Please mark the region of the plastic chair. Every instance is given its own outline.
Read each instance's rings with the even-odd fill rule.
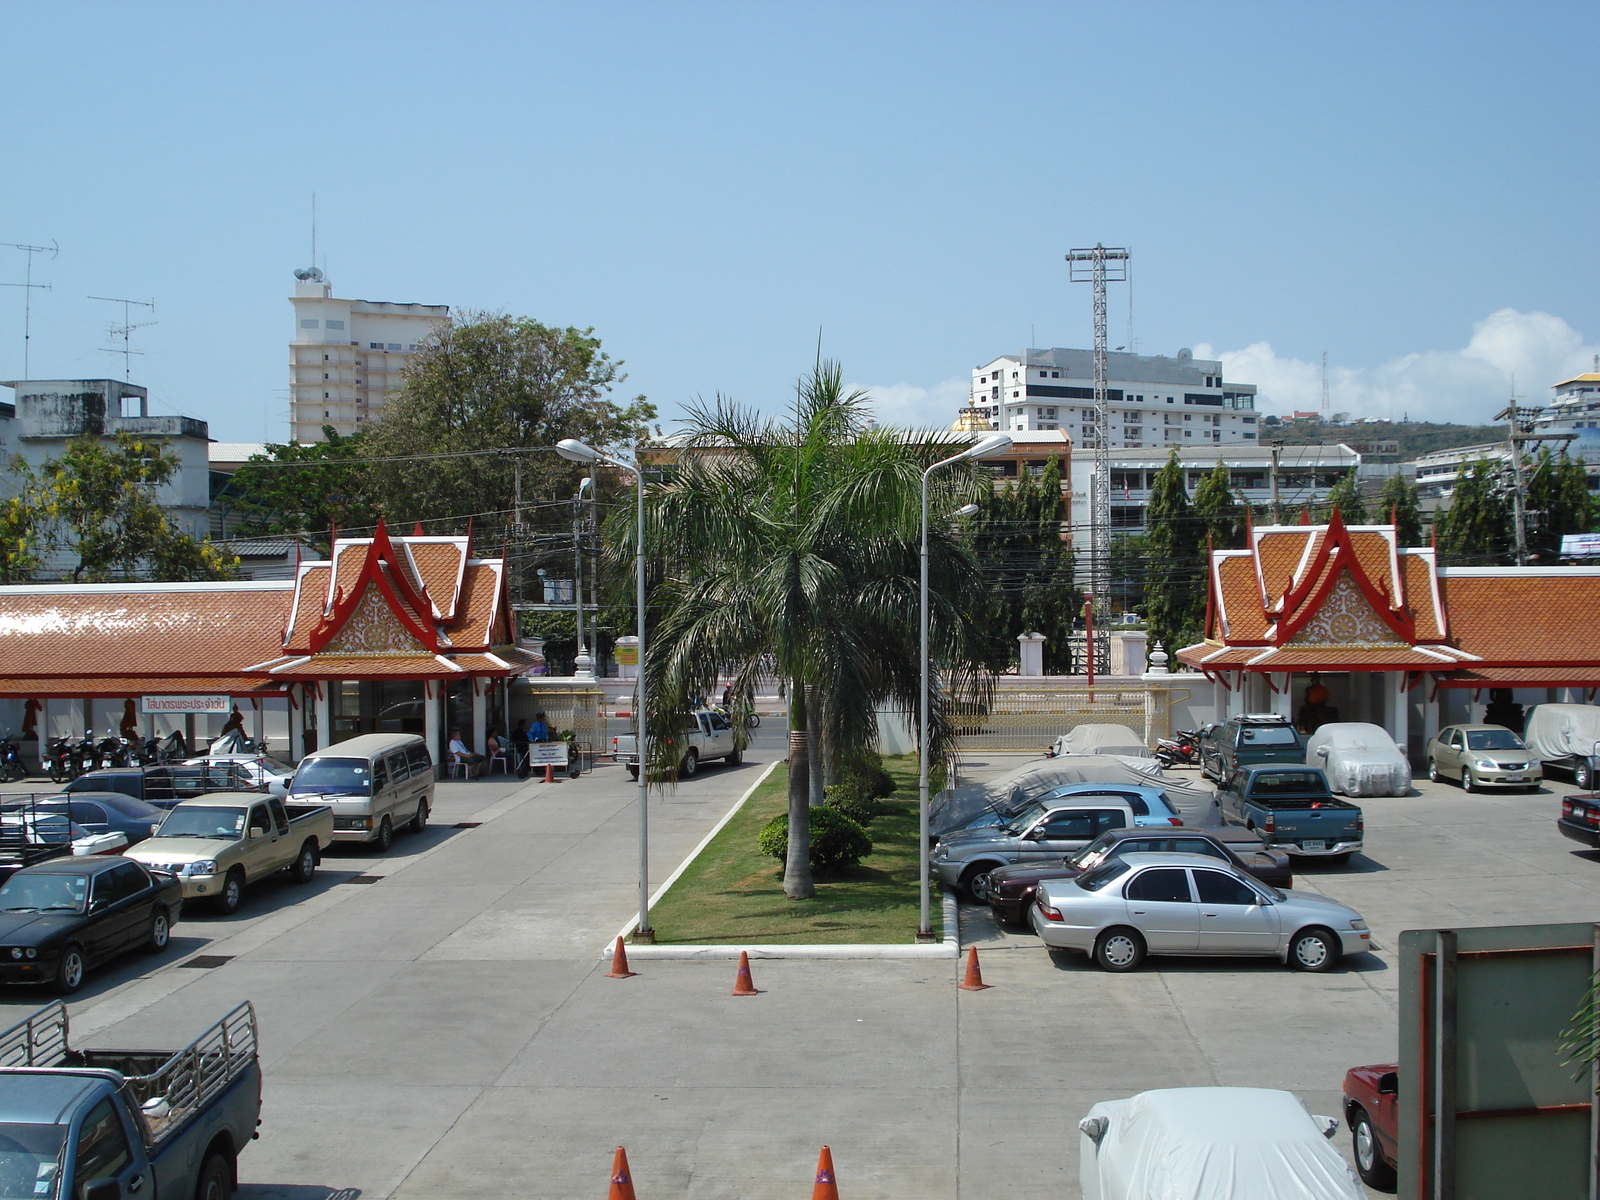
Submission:
[[[497,763],[501,764],[501,771],[509,776],[510,770],[508,763],[508,759],[505,751],[502,749],[489,758],[486,773],[492,773],[494,769],[494,764]]]
[[[452,754],[447,765],[447,777],[453,779],[458,777],[458,773],[464,778],[467,764]]]

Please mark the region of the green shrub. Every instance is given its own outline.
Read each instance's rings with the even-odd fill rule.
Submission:
[[[824,788],[825,805],[837,811],[865,827],[881,812],[877,799],[860,789],[858,777],[846,777],[839,783]]]
[[[818,875],[829,874],[857,864],[861,858],[870,855],[873,849],[871,839],[861,824],[835,809],[824,806],[810,808],[810,867]],[[758,851],[783,861],[786,857],[788,841],[788,814],[784,813],[774,818],[758,834]]]
[[[853,755],[842,766],[840,774],[841,783],[852,783],[863,796],[869,799],[887,799],[895,793],[897,786],[895,779],[882,765],[881,757],[875,751],[863,750]]]

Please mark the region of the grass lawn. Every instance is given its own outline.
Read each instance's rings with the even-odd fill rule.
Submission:
[[[815,899],[791,902],[782,894],[782,862],[757,852],[757,834],[771,819],[787,811],[787,770],[781,764],[707,846],[651,912],[658,942],[683,944],[876,943],[909,943],[914,940],[918,917],[918,830],[915,757],[885,758],[883,763],[895,778],[899,788],[868,827],[875,849],[859,866],[831,879],[818,879]],[[941,934],[941,908],[935,879],[931,918],[935,935]]]

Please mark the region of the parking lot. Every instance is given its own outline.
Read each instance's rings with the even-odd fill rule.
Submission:
[[[728,962],[641,961],[635,979],[607,980],[597,950],[633,905],[634,791],[621,768],[605,765],[580,781],[551,785],[498,781],[441,784],[434,825],[382,858],[339,849],[308,888],[274,880],[254,888],[238,916],[186,915],[164,959],[128,958],[95,975],[72,1005],[75,1037],[91,1045],[177,1045],[238,1000],[253,999],[261,1012],[265,1090],[263,1136],[240,1157],[244,1197],[562,1197],[600,1194],[614,1145],[627,1145],[641,1197],[803,1196],[820,1144],[830,1143],[847,1197],[1077,1196],[1077,1120],[1093,1102],[1154,1087],[1211,1084],[1287,1087],[1320,1113],[1336,1114],[1344,1068],[1394,1056],[1398,981],[1392,951],[1404,927],[1596,919],[1600,911],[1600,858],[1557,833],[1560,781],[1535,794],[1473,795],[1424,781],[1410,798],[1365,800],[1367,853],[1346,867],[1310,868],[1296,882],[1359,908],[1373,927],[1376,949],[1327,975],[1294,974],[1273,961],[1156,959],[1132,976],[1105,975],[1080,956],[1046,953],[1032,936],[996,929],[984,909],[962,907],[962,940],[980,946],[988,992],[956,991],[957,963],[757,961],[757,998],[734,999]],[[660,880],[782,748],[775,732],[738,768],[713,767],[652,804],[653,875]],[[48,997],[13,989],[2,1008],[17,1016]],[[181,965],[200,951],[228,960],[209,970]],[[998,759],[966,768],[976,778],[1015,765]]]

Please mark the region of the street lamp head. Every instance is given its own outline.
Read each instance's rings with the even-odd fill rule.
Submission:
[[[979,505],[969,503],[957,509],[954,514],[956,517],[965,518],[971,517],[979,513],[980,509]]]
[[[559,440],[555,448],[560,456],[570,461],[581,462],[597,462],[601,460],[600,453],[583,442],[571,438]]]
[[[1006,433],[991,433],[957,456],[961,459],[978,459],[989,458],[1009,451],[1013,443],[1012,438]]]

